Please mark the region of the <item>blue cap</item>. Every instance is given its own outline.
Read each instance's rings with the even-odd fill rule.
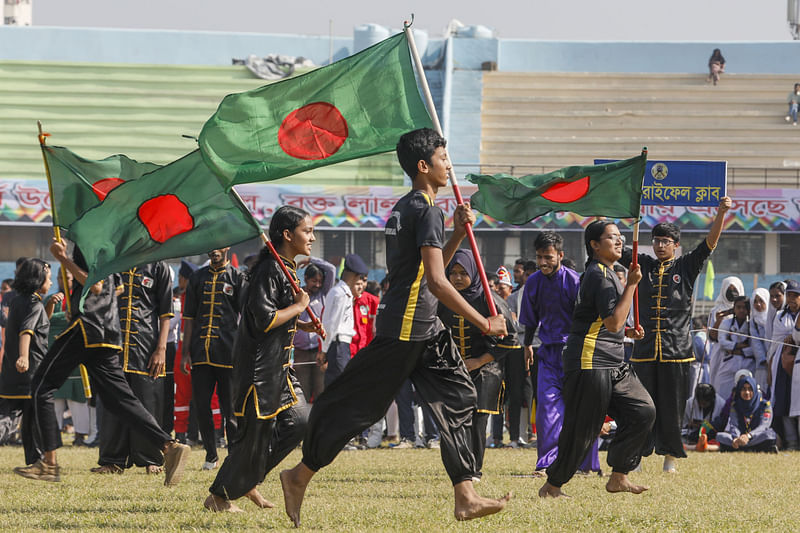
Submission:
[[[360,275],[367,275],[369,271],[368,267],[361,257],[356,254],[348,254],[345,258],[344,268],[350,271]]]
[[[182,260],[178,273],[181,276],[188,279],[194,271],[198,269],[197,266],[185,260]]]
[[[786,285],[785,292],[792,292],[798,294],[800,294],[800,283],[797,282],[799,281],[793,280],[787,280]]]

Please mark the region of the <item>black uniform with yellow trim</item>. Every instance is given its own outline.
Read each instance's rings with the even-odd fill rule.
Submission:
[[[557,458],[547,469],[548,483],[559,488],[572,477],[596,440],[606,416],[610,416],[617,422],[617,433],[608,450],[607,462],[615,472],[628,474],[640,462],[642,445],[646,440],[655,418],[655,408],[651,398],[628,364],[624,362],[624,327],[617,332],[608,331],[603,321],[614,313],[623,292],[623,288],[613,269],[595,260],[591,260],[582,276],[571,327],[564,351],[564,373],[563,396],[565,405],[562,430],[559,436]]]
[[[696,280],[712,251],[704,238],[693,251],[681,256],[662,261],[644,254],[637,255],[643,277],[639,285],[639,300],[640,322],[646,332],[644,338],[635,342],[631,362],[639,378],[653,399],[658,411],[652,433],[643,450],[643,455],[648,456],[654,451],[660,455],[670,455],[674,457],[686,457],[681,437],[682,420],[686,401],[690,394],[689,376],[691,363],[695,360],[692,350],[692,341],[690,333],[693,293]],[[620,263],[627,267],[631,264],[632,256],[631,250],[626,250]]]
[[[286,457],[301,441],[305,432],[308,410],[302,390],[289,363],[298,317],[293,318],[278,326],[273,325],[279,310],[294,304],[294,294],[291,285],[276,260],[270,256],[261,259],[250,274],[242,311],[242,316],[233,349],[234,375],[234,406],[237,419],[237,431],[231,440],[229,453],[209,491],[222,498],[233,500],[242,496],[264,480],[266,474]],[[289,259],[280,258],[297,284],[296,264]]]
[[[79,307],[80,298],[83,288],[77,281],[73,281],[71,300],[73,320],[63,333],[53,342],[34,376],[31,386],[37,425],[34,433],[37,449],[41,452],[54,450],[63,445],[53,403],[53,395],[63,384],[77,364],[84,364],[92,381],[92,386],[99,395],[104,407],[130,427],[132,431],[142,436],[152,446],[160,449],[170,438],[132,392],[120,365],[120,327],[117,305],[115,276],[110,276],[101,282],[102,286],[99,294],[88,292],[82,312]],[[76,247],[75,262],[81,268],[86,269],[85,262]]]
[[[312,405],[308,430],[303,442],[303,463],[312,470],[317,471],[331,462],[349,440],[382,418],[402,385],[410,378],[418,394],[428,406],[440,432],[442,460],[453,485],[470,479],[477,474],[476,461],[470,445],[472,420],[476,404],[476,392],[449,331],[442,328],[436,315],[437,301],[427,287],[421,253],[421,247],[444,248],[444,215],[428,195],[419,190],[412,190],[397,202],[385,227],[386,255],[390,287],[380,304],[376,322],[376,337],[353,357],[340,375]]]
[[[0,396],[3,406],[0,412],[6,414],[16,411],[22,411],[21,434],[26,464],[32,464],[41,458],[35,447],[33,428],[33,404],[31,400],[31,380],[47,350],[49,322],[40,294],[34,293],[29,295],[19,294],[11,301],[5,329],[5,350],[0,373]],[[23,335],[31,336],[28,354],[29,366],[27,372],[17,372],[16,365],[19,355],[19,342]]]
[[[438,316],[451,333],[462,359],[478,358],[487,353],[495,359],[468,373],[477,391],[477,405],[472,424],[472,450],[475,456],[478,478],[481,474],[486,442],[486,431],[489,415],[499,414],[504,400],[503,364],[508,351],[522,348],[514,333],[514,326],[510,310],[504,300],[492,291],[492,296],[498,313],[506,317],[506,325],[509,335],[500,339],[484,335],[480,329],[461,316],[440,303],[438,307]],[[489,316],[489,311],[484,292],[479,296],[468,303],[484,316]]]
[[[192,337],[190,341],[190,350],[193,367],[197,365],[208,365],[226,368],[233,368],[231,353],[238,323],[244,279],[242,273],[227,261],[223,266],[216,268],[209,265],[194,272],[190,278],[186,293],[185,305],[182,319],[193,321]]]
[[[123,370],[127,373],[149,375],[149,365],[150,359],[157,346],[160,329],[160,319],[174,317],[172,309],[172,295],[171,276],[169,268],[163,261],[140,265],[120,274],[123,289],[118,298],[118,303],[122,340]]]
[[[218,459],[213,421],[210,404],[215,388],[217,393],[228,439],[234,435],[236,427],[232,395],[233,344],[237,329],[245,284],[245,276],[237,269],[227,262],[219,267],[207,266],[196,271],[191,275],[186,293],[184,320],[193,320],[192,333],[189,346],[192,364],[192,391],[198,424],[206,454],[206,463],[215,463]]]
[[[122,289],[117,298],[122,340],[121,364],[130,388],[151,415],[159,419],[162,415],[164,399],[164,388],[160,379],[165,373],[155,378],[150,377],[148,368],[151,357],[157,347],[161,318],[173,316],[171,277],[169,267],[162,261],[137,266],[118,275]],[[163,457],[160,449],[130,430],[125,424],[112,413],[103,409],[102,414],[98,464],[128,468],[134,465],[142,467],[162,465]]]

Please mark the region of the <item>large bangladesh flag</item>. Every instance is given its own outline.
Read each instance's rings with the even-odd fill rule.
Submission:
[[[70,228],[70,239],[79,246],[87,262],[89,273],[86,288],[111,274],[127,270],[137,265],[154,261],[203,253],[260,236],[261,228],[243,204],[226,191],[204,163],[199,151],[195,150],[182,158],[134,180],[122,184],[112,190],[102,203],[84,213]]]
[[[199,137],[200,149],[208,165],[228,187],[235,184],[273,180],[323,166],[393,150],[400,136],[410,130],[431,126],[432,122],[419,95],[405,34],[400,33],[354,55],[303,75],[246,92],[226,96],[215,113],[204,126]]]
[[[646,162],[646,151],[640,155],[630,159],[599,165],[566,167],[543,175],[528,175],[517,178],[506,174],[488,175],[468,174],[467,179],[478,186],[479,191],[472,195],[470,203],[473,208],[496,219],[510,224],[521,225],[547,213],[555,211],[567,211],[586,216],[601,216],[615,218],[639,218],[642,190],[642,183]]]
[[[48,166],[53,195],[51,199],[54,217],[53,224],[67,230],[76,219],[89,209],[98,205],[104,200],[109,191],[122,183],[139,178],[144,174],[161,167],[156,164],[147,162],[141,163],[119,154],[100,160],[92,160],[84,158],[63,147],[57,146],[43,146],[42,150]]]

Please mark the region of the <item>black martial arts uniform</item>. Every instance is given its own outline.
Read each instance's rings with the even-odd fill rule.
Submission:
[[[241,320],[233,348],[234,376],[234,406],[237,419],[237,431],[230,441],[229,452],[209,491],[222,499],[234,500],[244,495],[258,484],[262,483],[267,473],[283,460],[302,440],[306,427],[308,408],[301,388],[290,365],[290,359],[298,316],[278,326],[273,326],[278,311],[294,304],[294,295],[291,285],[277,262],[270,256],[258,264],[250,275]],[[297,282],[294,261],[282,258],[288,270]]]
[[[9,414],[13,411],[22,411],[21,433],[26,465],[34,464],[40,457],[35,445],[33,435],[34,417],[31,393],[31,380],[47,351],[48,335],[50,324],[40,294],[34,293],[29,295],[19,294],[11,301],[5,329],[5,349],[0,376],[0,396],[3,406],[3,414]],[[24,335],[30,335],[29,356],[29,369],[21,374],[16,368],[16,363],[20,354],[19,350],[20,338]]]
[[[503,369],[506,355],[513,350],[522,348],[513,333],[501,339],[485,336],[480,329],[461,316],[440,303],[438,307],[438,315],[445,326],[450,330],[462,359],[478,358],[487,353],[493,356],[494,360],[468,373],[477,391],[477,407],[473,415],[472,430],[472,449],[476,462],[477,477],[481,477],[486,441],[486,430],[489,416],[499,414],[503,403],[504,382]],[[507,331],[513,332],[511,312],[503,299],[492,291],[492,295],[498,313],[506,317]],[[485,297],[485,292],[481,291],[480,296],[468,302],[482,315],[489,316],[489,312]]]
[[[644,338],[635,342],[631,361],[634,371],[654,401],[657,413],[653,430],[642,450],[642,455],[649,456],[655,448],[656,454],[677,457],[686,457],[681,437],[682,420],[686,402],[690,394],[689,375],[691,364],[695,359],[692,350],[692,339],[690,334],[692,301],[695,282],[712,250],[704,238],[695,249],[684,255],[665,261],[661,261],[645,254],[637,254],[643,277],[639,285],[639,302],[640,322],[645,331]],[[632,252],[626,250],[620,263],[627,267],[631,264]]]
[[[233,362],[231,354],[241,309],[244,275],[227,261],[223,266],[216,268],[209,266],[197,270],[191,275],[187,289],[183,319],[193,321],[191,340],[184,339],[189,345],[192,364],[192,395],[197,415],[198,424],[206,453],[206,462],[218,461],[211,408],[211,399],[216,389],[228,439],[233,438],[236,428],[231,395]]]
[[[437,300],[427,288],[420,248],[429,246],[443,248],[444,215],[422,191],[412,190],[396,203],[385,228],[387,268],[390,287],[379,306],[375,337],[369,345],[358,352],[340,375],[312,405],[307,433],[303,445],[303,463],[312,470],[317,471],[331,462],[348,441],[383,417],[404,381],[410,377],[420,397],[428,405],[440,431],[441,454],[444,465],[453,485],[470,479],[477,474],[475,459],[470,447],[472,418],[476,403],[476,391],[448,330],[441,330],[436,314]]]
[[[127,381],[134,394],[142,403],[149,413],[159,420],[163,414],[164,390],[162,383],[163,373],[155,379],[150,377],[148,366],[152,355],[156,349],[160,330],[160,318],[172,316],[172,291],[170,269],[165,263],[161,261],[137,266],[120,274],[123,290],[117,297],[122,339],[121,365]],[[98,465],[115,465],[121,468],[128,468],[134,465],[141,467],[164,464],[160,447],[133,432],[116,416],[108,410],[103,410],[101,417],[100,447]]]
[[[83,311],[79,309],[80,298],[83,287],[74,280],[71,299],[72,321],[65,331],[58,336],[48,351],[33,378],[32,389],[36,426],[34,435],[37,447],[42,453],[60,448],[62,443],[53,403],[53,396],[77,365],[82,363],[86,367],[94,389],[99,395],[104,408],[112,412],[135,433],[145,439],[153,446],[162,446],[172,438],[161,429],[154,417],[150,414],[132,392],[121,366],[119,354],[121,347],[120,327],[115,290],[115,279],[112,275],[104,280],[100,294],[87,293]],[[77,265],[85,269],[85,262],[78,253],[76,257]]]
[[[582,278],[571,327],[563,355],[564,367],[564,380],[563,393],[565,408],[562,430],[558,442],[558,454],[554,462],[547,468],[548,482],[555,487],[560,487],[571,479],[600,433],[607,413],[617,422],[617,433],[609,448],[607,460],[613,471],[626,474],[637,466],[641,458],[641,451],[655,419],[655,408],[649,395],[624,359],[624,328],[617,332],[607,331],[602,320],[612,315],[624,289],[613,270],[594,260],[588,266]]]

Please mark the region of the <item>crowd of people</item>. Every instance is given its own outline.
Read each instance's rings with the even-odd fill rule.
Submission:
[[[663,471],[673,473],[685,450],[762,451],[800,447],[800,375],[792,376],[800,333],[800,284],[791,279],[746,296],[740,279],[727,277],[707,322],[692,326],[693,292],[697,277],[718,243],[731,199],[723,198],[708,234],[694,249],[680,253],[680,228],[663,223],[652,229],[653,254],[632,254],[615,223],[598,219],[587,226],[584,236],[587,259],[582,275],[565,255],[562,236],[548,230],[535,237],[536,257],[497,269],[485,291],[474,253],[460,246],[474,215],[467,205],[457,206],[453,231],[446,241],[443,214],[433,201],[439,188],[446,185],[450,166],[443,138],[427,128],[403,135],[396,148],[400,164],[412,180],[412,190],[396,203],[385,229],[388,276],[380,283],[366,280],[370,269],[358,254],[344,256],[340,269],[313,254],[314,228],[308,212],[284,205],[271,218],[268,237],[276,253],[266,247],[241,270],[231,265],[227,248],[210,251],[203,267],[182,261],[175,283],[171,269],[162,262],[140,265],[82,290],[88,275],[80,250],[55,241],[50,250],[61,265],[54,292],[49,264],[40,258],[22,258],[3,298],[3,358],[0,373],[1,439],[19,418],[25,465],[14,470],[23,477],[52,482],[62,478],[56,455],[66,409],[71,413],[76,445],[98,445],[98,474],[121,474],[135,465],[154,475],[164,470],[166,486],[179,482],[192,444],[204,446],[203,470],[218,470],[204,504],[211,511],[241,511],[233,501],[244,496],[263,508],[275,506],[257,491],[265,476],[302,443],[302,462],[280,474],[287,514],[297,526],[306,485],[341,451],[381,446],[439,448],[454,489],[454,514],[458,520],[475,518],[503,510],[511,494],[496,499],[479,496],[474,486],[491,466],[484,463],[485,447],[503,447],[505,425],[509,448],[528,447],[535,427],[537,455],[532,475],[547,479],[538,494],[556,498],[575,473],[602,473],[598,449],[608,449],[608,491],[640,493],[648,489],[628,478],[652,452],[664,456]],[[227,446],[228,454],[220,467],[219,446]],[[638,286],[639,316],[632,316]]]

